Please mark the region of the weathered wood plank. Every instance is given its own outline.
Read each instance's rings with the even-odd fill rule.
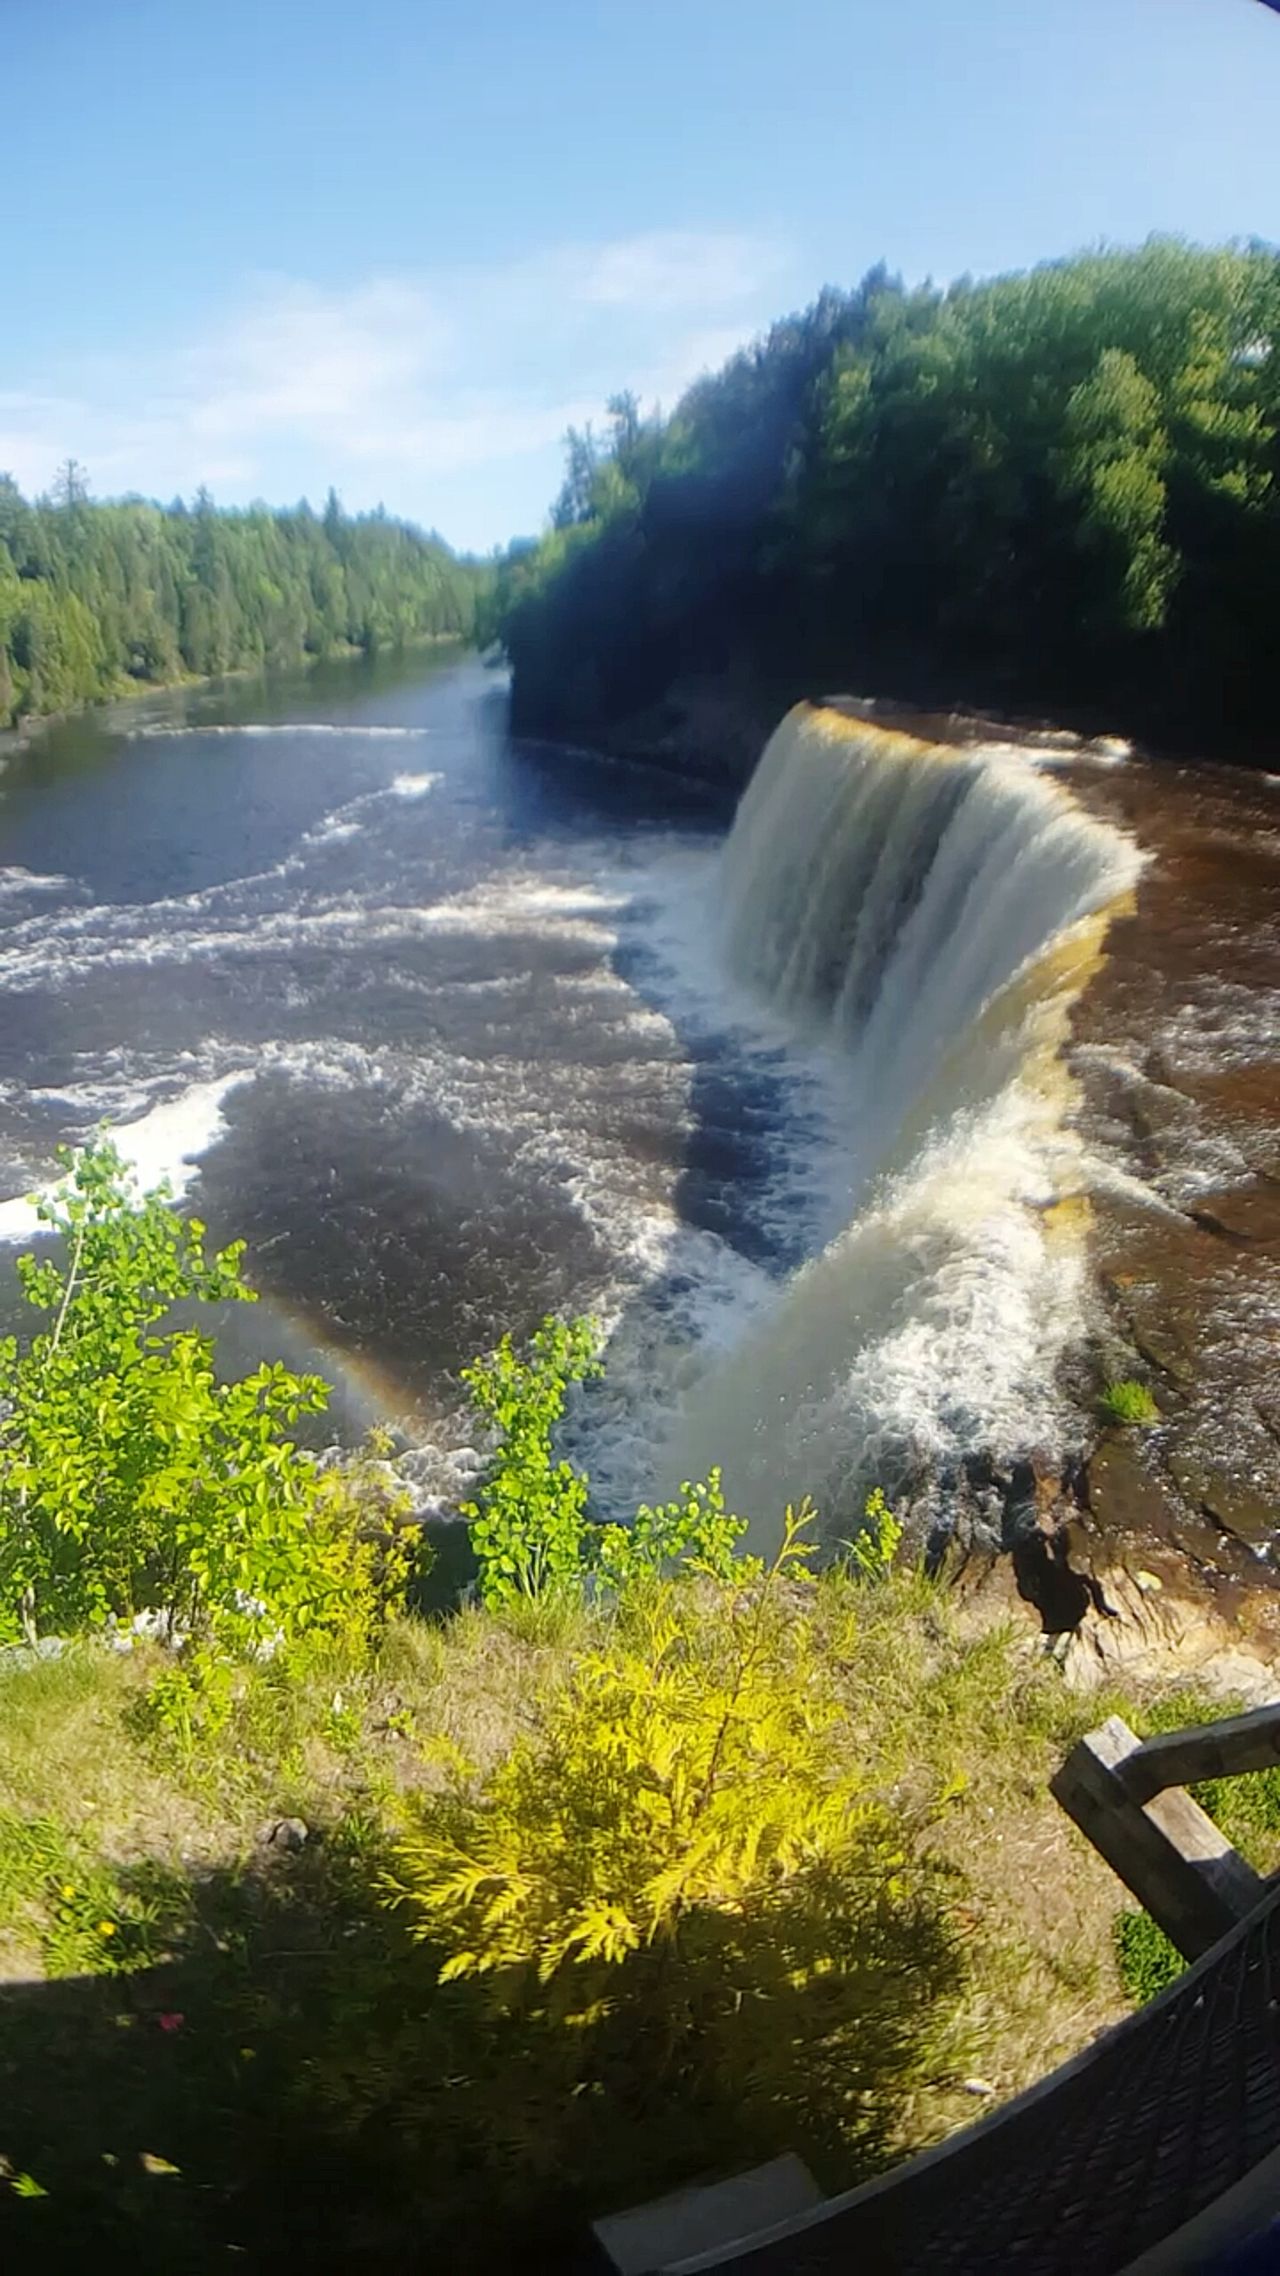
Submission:
[[[1267,1885],[1232,1847],[1204,1811],[1180,1788],[1163,1791],[1145,1802],[1137,1801],[1126,1778],[1126,1767],[1141,1750],[1138,1739],[1120,1718],[1114,1717],[1079,1743],[1050,1783],[1057,1800],[1187,1959],[1198,1959],[1266,1897]]]
[[[1213,1777],[1235,1775],[1274,1767],[1280,1763],[1280,1704],[1273,1704],[1230,1718],[1161,1735],[1144,1742],[1121,1766],[1120,1775],[1133,1798],[1143,1802],[1162,1790]]]

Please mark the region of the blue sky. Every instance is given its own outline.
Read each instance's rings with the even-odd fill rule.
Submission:
[[[68,453],[83,459],[98,495],[137,489],[166,498],[206,480],[221,503],[320,497],[331,480],[354,509],[380,501],[480,549],[538,527],[560,476],[559,436],[625,384],[668,406],[690,379],[827,282],[850,283],[880,257],[910,278],[1000,271],[1103,240],[1122,244],[1165,229],[1208,241],[1247,234],[1280,240],[1280,19],[1250,0],[482,0],[0,0],[8,211],[0,395],[0,464],[38,491]]]

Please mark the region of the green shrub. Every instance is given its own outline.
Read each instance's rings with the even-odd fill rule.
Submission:
[[[1099,1406],[1105,1418],[1122,1426],[1150,1427],[1160,1421],[1160,1410],[1154,1397],[1148,1388],[1136,1380],[1128,1379],[1108,1383],[1100,1397]]]
[[[632,1588],[600,1645],[578,1656],[545,1707],[537,1733],[520,1739],[496,1768],[420,1805],[399,1849],[389,1892],[440,1956],[440,1980],[482,1979],[501,2011],[561,2035],[562,2093],[618,2091],[640,2103],[672,2095],[699,2112],[730,2099],[747,2125],[788,2109],[798,2128],[854,2145],[878,2133],[924,2058],[937,2008],[959,1979],[937,1873],[916,1843],[910,1808],[890,1805],[868,1785],[842,1744],[846,1715],[813,1612],[802,1516],[788,1512],[783,1547],[769,1570],[692,1584],[651,1577]]]
[[[759,1560],[743,1558],[739,1546],[748,1529],[747,1521],[730,1514],[725,1506],[720,1468],[713,1468],[705,1482],[683,1484],[679,1498],[657,1506],[641,1505],[631,1525],[608,1524],[595,1529],[589,1544],[593,1571],[607,1588],[619,1593],[645,1579],[677,1566],[724,1582],[736,1577],[739,1583],[762,1572]]]
[[[589,1479],[568,1461],[556,1459],[553,1441],[570,1385],[601,1374],[595,1325],[584,1317],[567,1324],[548,1317],[533,1336],[523,1357],[507,1335],[488,1358],[478,1359],[462,1373],[478,1412],[497,1434],[496,1446],[474,1501],[462,1506],[479,1569],[480,1594],[489,1608],[511,1610],[527,1601],[577,1603],[594,1584],[616,1593],[676,1563],[725,1578],[733,1568],[747,1522],[727,1512],[718,1469],[703,1482],[684,1484],[676,1500],[641,1507],[631,1525],[599,1524],[588,1516]]]
[[[505,1335],[493,1354],[462,1371],[478,1413],[499,1433],[497,1449],[474,1501],[462,1506],[479,1566],[481,1595],[489,1607],[580,1588],[589,1480],[553,1453],[553,1432],[563,1413],[568,1386],[600,1373],[595,1333],[587,1319],[568,1324],[548,1318],[532,1338],[525,1357],[517,1355],[510,1335]]]
[[[890,1573],[903,1538],[904,1528],[891,1509],[881,1488],[872,1489],[865,1505],[863,1529],[849,1545],[851,1564],[858,1576],[867,1581],[882,1581]]]
[[[1135,2004],[1144,2004],[1169,1987],[1185,1970],[1187,1963],[1176,1947],[1147,1912],[1126,1909],[1117,1914],[1114,1925],[1114,1939],[1117,1965],[1124,1990]]]
[[[136,1196],[111,1145],[102,1142],[75,1158],[64,1156],[68,1177],[38,1213],[66,1245],[65,1263],[25,1255],[17,1264],[24,1296],[49,1322],[22,1350],[13,1338],[0,1348],[0,1590],[0,1641],[102,1626],[150,1611],[165,1629],[215,1638],[222,1647],[255,1651],[338,1630],[369,1631],[404,1576],[366,1536],[363,1505],[341,1473],[323,1475],[286,1433],[302,1417],[323,1411],[329,1394],[321,1379],[267,1364],[237,1382],[217,1380],[212,1339],[193,1328],[161,1325],[178,1300],[253,1301],[240,1272],[242,1242],[207,1256],[202,1224],[171,1209],[162,1191]]]

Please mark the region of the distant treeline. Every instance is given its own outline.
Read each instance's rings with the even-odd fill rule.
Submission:
[[[281,663],[355,647],[369,651],[433,636],[470,636],[478,591],[487,571],[453,555],[440,539],[378,513],[348,518],[332,491],[322,516],[309,509],[218,511],[203,490],[191,505],[90,501],[81,469],[69,461],[51,497],[29,504],[9,477],[0,475],[0,723],[102,700],[137,686]]]
[[[1247,754],[1276,735],[1275,651],[1280,598],[1280,261],[1268,247],[1204,251],[1157,239],[1137,251],[1092,253],[997,281],[912,289],[878,269],[849,294],[833,290],[691,389],[669,418],[644,419],[630,395],[610,403],[610,434],[570,433],[567,476],[546,536],[507,555],[485,621],[512,658],[516,726],[602,737],[631,721],[660,726],[664,698],[717,677],[775,712],[798,695],[840,688],[1112,724],[1213,752]]]

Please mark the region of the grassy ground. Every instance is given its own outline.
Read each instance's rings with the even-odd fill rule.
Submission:
[[[386,1902],[381,1877],[404,1797],[443,1782],[456,1749],[490,1762],[538,1718],[540,1701],[600,1615],[510,1622],[467,1610],[436,1622],[404,1619],[391,1632],[372,1675],[322,1667],[288,1690],[264,1667],[245,1676],[230,1725],[213,1744],[186,1749],[147,1712],[158,1659],[85,1649],[0,1674],[0,2152],[11,2187],[0,2191],[0,2252],[5,2268],[186,2271],[278,2265],[294,2270],[505,2269],[560,2267],[586,2215],[623,2205],[730,2153],[735,2115],[727,2104],[693,2144],[587,2094],[562,2107],[538,2048],[466,1985],[437,1986],[433,1961]],[[927,1807],[959,1975],[939,1974],[926,2060],[884,2084],[891,2150],[907,2151],[981,2112],[975,2081],[1008,2095],[1079,2047],[1126,2006],[1116,1959],[1117,1884],[1047,1796],[1047,1775],[1077,1734],[1115,1703],[1075,1696],[1024,1638],[973,1626],[943,1592],[906,1574],[872,1590],[825,1580],[820,1601],[847,1709],[846,1746],[905,1817]],[[804,2146],[828,2187],[861,2177],[820,2146],[793,2142],[780,2112],[773,2147]],[[305,1821],[305,1845],[263,1836],[284,1817]]]

